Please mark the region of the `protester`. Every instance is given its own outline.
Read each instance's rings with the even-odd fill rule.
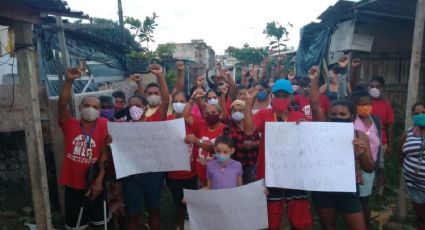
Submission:
[[[338,98],[338,88],[339,86],[338,77],[340,69],[338,65],[336,64],[332,66],[328,72],[328,82],[321,86],[319,90],[320,90],[320,93],[326,95],[328,98],[330,102],[336,101]]]
[[[254,84],[254,89],[258,92],[256,95],[255,101],[253,107],[253,111],[252,111],[254,115],[259,111],[262,109],[269,108],[271,108],[271,104],[270,89],[266,83],[262,82],[259,82]]]
[[[375,163],[375,170],[378,170],[377,160],[379,156],[379,152],[381,145],[381,125],[379,119],[375,116],[371,114],[372,110],[372,101],[370,96],[368,92],[364,89],[360,87],[356,87],[352,95],[352,99],[356,106],[357,115],[354,121],[354,125],[355,129],[365,133],[368,138],[373,159]],[[361,198],[366,225],[371,229],[370,223],[371,215],[371,211],[369,205],[369,198],[371,195],[375,176],[375,172],[369,173],[362,171],[363,183],[359,185],[359,194],[360,198]]]
[[[118,112],[125,108],[126,102],[125,94],[121,91],[116,91],[112,93],[112,95],[115,100],[115,112]]]
[[[336,229],[336,218],[338,212],[342,213],[348,229],[366,229],[366,226],[362,209],[362,204],[358,192],[354,193],[346,192],[312,192],[312,199],[316,207],[321,223],[323,229]],[[318,67],[312,67],[309,72],[311,81],[310,104],[314,121],[349,122],[354,122],[356,115],[356,110],[354,104],[346,100],[338,100],[332,103],[328,115],[320,108],[319,80],[320,72]],[[353,141],[356,163],[356,180],[357,184],[361,184],[363,179],[362,176],[362,170],[368,173],[372,172],[374,168],[374,163],[367,135],[360,131],[354,129],[355,137]]]
[[[384,91],[385,81],[383,77],[379,76],[375,76],[370,80],[369,87],[369,93],[372,98],[372,114],[379,118],[381,122],[382,136],[382,146],[381,151],[379,155],[379,167],[377,183],[377,194],[381,196],[384,188],[384,175],[385,159],[389,158],[391,151],[392,142],[393,136],[393,127],[395,120],[393,109],[390,102],[383,98],[382,92]]]
[[[164,174],[163,172],[148,172],[129,176],[122,179],[123,183],[127,213],[128,226],[130,230],[134,230],[138,228],[139,217],[142,210],[142,203],[144,200],[149,217],[149,225],[152,230],[160,230],[160,197],[163,184]],[[153,115],[149,116],[146,115],[147,107],[148,106],[142,96],[132,96],[129,100],[129,110],[131,118],[133,122],[153,122],[166,120],[169,101],[169,93],[166,81],[164,76],[162,67],[157,64],[152,64],[150,67],[151,72],[155,75],[160,85],[148,85],[146,91],[147,95],[160,97],[159,99],[156,97],[150,97],[150,105],[156,105],[157,110]]]
[[[214,153],[213,143],[218,136],[222,135],[224,126],[225,125],[219,121],[223,118],[223,109],[217,104],[206,104],[203,109],[203,119],[201,120],[192,117],[191,113],[192,107],[195,102],[202,105],[202,98],[206,95],[202,89],[197,89],[191,97],[188,104],[186,103],[183,113],[184,118],[187,125],[192,128],[193,134],[186,135],[185,142],[188,144],[192,144],[198,148],[197,156],[195,156],[196,164],[196,170],[201,187],[205,186],[207,181],[206,174],[206,168],[209,161],[213,159]]]
[[[100,95],[99,98],[101,108],[100,113],[100,117],[106,118],[108,121],[112,121],[114,120],[115,106],[114,99],[112,96],[106,95]]]
[[[230,118],[225,121],[229,126],[229,136],[233,139],[235,146],[235,153],[231,155],[233,159],[240,162],[242,164],[243,174],[243,184],[247,184],[255,181],[256,179],[257,158],[258,158],[259,145],[260,135],[256,132],[252,135],[245,135],[244,126],[245,102],[240,100],[235,100],[231,106],[231,111]]]
[[[309,97],[310,93],[310,82],[309,78],[304,78],[300,80],[299,84],[301,92],[299,95],[295,95],[293,98],[294,102],[298,104],[299,111],[304,113],[305,116],[307,120],[311,121],[312,119],[312,114],[310,105],[310,101]],[[323,111],[327,112],[329,109],[330,103],[328,98],[324,95],[320,95],[320,105]]]
[[[237,98],[235,99],[245,101],[245,97],[247,90],[248,89],[242,86],[239,86],[237,92]]]
[[[235,151],[235,147],[232,138],[231,138],[225,134],[225,135],[217,137],[214,143],[215,159],[209,161],[207,168],[207,189],[220,189],[233,188],[242,185],[242,167],[241,163],[232,159],[231,156]]]
[[[197,189],[197,185],[198,181],[196,174],[194,162],[194,152],[197,152],[197,148],[194,148],[193,145],[190,145],[188,151],[190,158],[191,171],[175,171],[167,173],[167,185],[170,189],[173,198],[177,213],[177,218],[179,230],[183,230],[185,223],[185,219],[187,215],[186,205],[182,203],[183,195],[183,189]],[[187,102],[185,94],[182,92],[175,92],[172,98],[173,106],[173,113],[167,117],[167,120],[171,120],[176,119],[183,118],[183,112],[186,102]],[[188,135],[193,133],[190,126],[186,125],[186,134]]]
[[[417,229],[421,230],[425,230],[425,161],[425,138],[425,103],[421,102],[415,103],[412,108],[413,122],[413,127],[409,128],[406,133],[403,134],[400,146],[399,157],[403,167],[403,173],[409,198],[411,201],[416,214],[417,222]]]
[[[78,226],[82,229],[88,228],[89,222],[95,226],[102,226],[105,224],[104,209],[105,193],[103,183],[105,172],[105,163],[107,160],[106,148],[108,136],[107,124],[107,120],[103,118],[99,118],[101,109],[99,100],[93,96],[88,96],[82,99],[79,109],[81,115],[81,119],[77,119],[71,116],[68,106],[71,96],[71,92],[74,80],[81,76],[80,70],[74,68],[66,70],[66,78],[63,89],[59,97],[58,103],[59,117],[59,123],[64,135],[64,155],[61,173],[59,180],[60,184],[65,186],[65,225],[66,229],[74,229]],[[85,209],[79,222],[81,208]]]
[[[271,108],[262,109],[256,113],[253,118],[252,111],[254,100],[259,92],[254,89],[249,90],[246,95],[246,101],[244,125],[244,130],[246,135],[253,135],[257,130],[261,135],[260,148],[257,165],[257,179],[261,179],[265,178],[265,126],[266,122],[298,122],[306,119],[303,114],[289,109],[290,97],[293,93],[293,90],[290,81],[283,79],[275,81],[272,90]],[[303,198],[293,202],[291,206],[288,206],[288,217],[292,228],[297,229],[311,229],[313,225],[312,215],[310,209],[309,200]],[[269,229],[278,229],[281,227],[283,210],[283,189],[277,188],[268,188],[269,192],[267,199]],[[298,206],[294,204],[298,202]]]

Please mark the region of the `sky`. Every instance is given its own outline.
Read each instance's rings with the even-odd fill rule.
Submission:
[[[263,31],[266,26],[267,22],[276,21],[287,28],[288,22],[294,26],[289,28],[289,40],[286,45],[297,48],[299,41],[299,31],[301,27],[315,20],[326,9],[337,2],[337,0],[262,0],[258,1],[214,0],[182,0],[178,1],[170,0],[122,0],[124,17],[129,16],[137,18],[141,20],[155,12],[158,16],[157,21],[158,26],[153,33],[156,44],[148,45],[153,49],[156,45],[169,42],[186,43],[194,39],[202,39],[215,50],[216,54],[223,54],[225,49],[229,46],[242,47],[246,42],[252,47],[263,47],[268,45],[269,41]],[[92,17],[101,17],[118,21],[117,10],[117,0],[67,0],[68,6],[73,10],[79,10]]]

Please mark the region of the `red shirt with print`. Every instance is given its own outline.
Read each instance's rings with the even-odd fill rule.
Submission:
[[[188,152],[190,156],[190,160],[191,170],[189,171],[172,171],[167,173],[167,177],[173,179],[187,179],[192,178],[195,176],[196,176],[195,166],[194,155],[194,150],[196,153],[198,149],[197,149],[193,144],[188,146]],[[185,126],[186,130],[186,135],[191,134],[193,133],[192,128],[186,124]],[[167,116],[167,120],[172,120],[176,119],[175,114],[171,114]]]
[[[304,95],[296,95],[294,98],[295,102],[299,105],[299,111],[303,113],[304,113],[306,119],[310,121],[312,121],[312,113],[310,105],[309,97]],[[327,113],[329,109],[330,105],[330,103],[328,97],[324,95],[320,95],[320,106],[324,113]]]
[[[257,164],[257,180],[265,178],[265,122],[277,122],[277,120],[274,111],[271,109],[263,109],[257,112],[253,118],[253,121],[257,127],[257,131],[261,133],[260,147]],[[304,114],[300,112],[290,110],[288,115],[287,122],[295,122],[303,119],[305,120]],[[281,130],[284,132],[289,130]]]
[[[87,171],[92,164],[98,161],[101,155],[102,151],[101,151],[104,146],[106,137],[108,134],[107,123],[107,119],[103,118],[98,118],[90,141],[92,148],[91,155],[86,146],[86,138],[81,128],[80,121],[74,118],[69,118],[67,121],[59,123],[64,135],[64,150],[65,150],[63,163],[61,173],[59,180],[60,184],[71,187],[75,189],[85,189],[85,178]],[[86,127],[85,131],[87,135],[90,135],[91,127]]]
[[[225,125],[222,123],[214,130],[209,130],[207,123],[203,120],[193,119],[192,129],[195,136],[200,139],[204,142],[209,142],[214,143],[216,138],[223,134],[223,130]],[[206,182],[207,180],[206,171],[208,162],[214,158],[214,152],[209,152],[201,148],[198,148],[198,152],[195,156],[195,162],[196,170],[198,177],[201,181]]]
[[[162,121],[161,116],[161,110],[162,109],[158,108],[157,109],[151,116],[145,117],[144,121],[147,122],[149,122]]]
[[[389,125],[394,124],[395,120],[393,109],[391,105],[387,100],[379,99],[373,99],[372,102],[372,114],[378,117],[381,122],[382,130],[382,141],[383,145],[388,143],[388,138],[386,130],[386,126]]]

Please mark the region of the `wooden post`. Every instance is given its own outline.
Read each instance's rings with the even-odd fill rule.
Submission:
[[[34,54],[32,36],[32,24],[23,22],[15,22],[14,26],[16,33],[16,53],[18,68],[18,74],[22,90],[23,98],[26,98],[26,103],[24,106],[24,123],[26,142],[26,148],[28,155],[28,160],[29,170],[32,192],[32,197],[35,214],[37,229],[44,229],[48,230],[52,229],[51,215],[48,184],[45,159],[40,117],[40,110],[38,94],[37,74],[35,67]]]
[[[422,52],[423,39],[425,18],[425,0],[418,0],[416,8],[416,15],[414,29],[412,51],[411,60],[410,71],[407,94],[405,129],[408,129],[412,124],[412,119],[411,108],[413,104],[417,102],[420,77],[420,73]],[[401,175],[399,191],[398,195],[397,204],[396,216],[400,219],[404,219],[406,215],[407,211],[406,206],[406,195],[405,186],[403,178],[403,175]]]

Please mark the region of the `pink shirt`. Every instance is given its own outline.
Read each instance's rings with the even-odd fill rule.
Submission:
[[[372,125],[370,127],[366,127],[366,126],[358,116],[357,116],[354,122],[354,125],[355,129],[361,131],[365,133],[368,137],[369,142],[371,151],[372,152],[373,160],[376,162],[380,144],[379,135],[379,133],[375,124],[372,121]]]

